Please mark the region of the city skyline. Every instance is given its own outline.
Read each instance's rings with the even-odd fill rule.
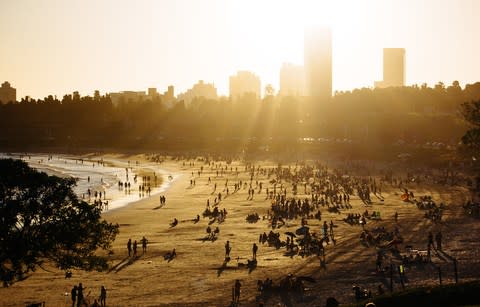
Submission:
[[[303,34],[306,27],[319,24],[331,26],[333,55],[333,91],[373,86],[374,81],[382,79],[382,53],[384,48],[399,47],[407,49],[406,85],[427,83],[431,86],[440,81],[448,84],[457,79],[462,86],[478,81],[480,43],[475,40],[480,31],[475,25],[475,13],[480,7],[480,3],[473,1],[426,0],[420,4],[414,1],[301,1],[263,1],[259,3],[251,1],[162,1],[140,1],[133,4],[121,1],[75,1],[67,2],[48,0],[41,5],[34,1],[3,1],[0,5],[0,35],[3,47],[0,62],[0,79],[9,81],[17,90],[17,99],[28,95],[34,98],[42,98],[50,94],[59,96],[76,91],[88,95],[97,89],[104,93],[121,91],[126,89],[141,90],[150,87],[165,88],[173,84],[179,93],[185,92],[200,79],[215,83],[219,95],[228,95],[228,77],[240,70],[252,71],[262,79],[262,86],[270,84],[279,91],[279,72],[283,62],[303,64]],[[181,20],[187,20],[196,27],[189,27]]]

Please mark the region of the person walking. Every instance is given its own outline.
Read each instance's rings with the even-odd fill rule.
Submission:
[[[148,241],[145,237],[144,235],[141,241],[142,245],[142,253],[145,254],[147,250],[147,245]]]
[[[229,258],[231,249],[230,243],[227,239],[227,241],[225,245],[225,258]]]
[[[79,283],[79,284],[77,288],[77,307],[79,307],[83,305],[83,298],[84,300],[83,291],[85,289],[82,284],[83,283]]]
[[[330,237],[334,244],[335,244],[334,229],[334,224],[332,220],[330,222],[329,232],[330,230]]]
[[[235,281],[234,290],[234,303],[237,303],[238,305],[240,294],[241,288],[241,284],[239,280],[238,279]]]
[[[433,242],[433,236],[432,232],[429,232],[428,237],[428,249],[431,249],[429,248],[434,247]]]
[[[326,221],[324,221],[323,228],[323,238],[326,239],[327,239],[328,233],[328,226]]]
[[[137,254],[137,241],[135,240],[133,244],[133,256],[135,257]]]
[[[256,260],[257,250],[258,252],[258,245],[257,247],[256,243],[253,243],[252,251],[253,255],[253,260]]]
[[[78,286],[74,285],[71,291],[71,297],[72,303],[72,307],[74,307],[76,302],[77,296],[77,287]]]
[[[130,257],[131,256],[132,246],[132,242],[130,238],[127,243],[128,256]]]
[[[100,294],[100,306],[105,307],[106,307],[106,299],[107,293],[106,289],[102,284]]]
[[[438,232],[435,237],[437,246],[437,249],[441,251],[442,249],[442,233],[440,232]]]

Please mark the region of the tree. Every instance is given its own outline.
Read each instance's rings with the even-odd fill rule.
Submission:
[[[77,268],[87,270],[95,269],[100,270],[108,268],[107,261],[104,257],[95,255],[97,249],[108,249],[118,233],[118,226],[101,220],[101,209],[78,199],[72,188],[76,184],[74,178],[62,178],[47,175],[28,166],[24,161],[9,159],[0,159],[0,277],[5,286],[20,278],[27,273],[34,270],[48,260],[52,261],[61,269]]]
[[[267,84],[265,87],[265,96],[274,96],[275,92],[275,91],[272,85],[271,84]]]
[[[477,153],[480,149],[480,101],[474,101],[467,103],[462,104],[462,109],[461,107],[462,114],[466,121],[471,125],[471,129],[468,130],[462,138],[462,142],[466,147],[475,152],[476,151]]]

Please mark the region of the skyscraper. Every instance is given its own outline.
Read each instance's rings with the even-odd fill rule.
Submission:
[[[305,74],[303,66],[299,65],[295,65],[290,63],[284,63],[281,68],[280,73],[280,87],[279,94],[282,96],[305,96]]]
[[[332,94],[332,34],[330,28],[318,27],[305,30],[304,45],[304,64],[305,74],[306,92],[307,96],[325,99],[331,98]]]
[[[383,48],[383,80],[375,82],[375,87],[381,88],[390,87],[396,87],[405,85],[405,48]]]
[[[230,76],[229,82],[230,92],[230,97],[233,99],[237,99],[242,96],[246,94],[254,94],[256,98],[261,98],[261,82],[259,77],[253,73],[248,71],[238,71],[236,75]]]

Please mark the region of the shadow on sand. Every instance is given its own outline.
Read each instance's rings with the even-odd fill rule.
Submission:
[[[112,273],[110,272],[115,271],[115,273],[117,273],[133,263],[140,258],[140,256],[136,256],[130,257],[127,256],[114,266],[110,268],[108,272],[106,273]]]

